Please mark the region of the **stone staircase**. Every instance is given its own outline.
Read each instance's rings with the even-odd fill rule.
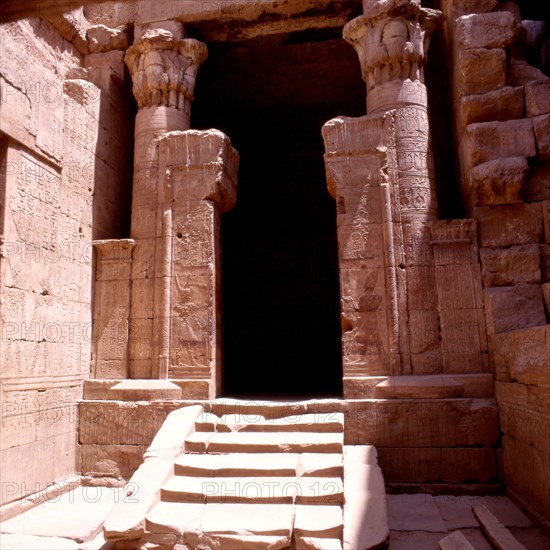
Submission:
[[[368,478],[378,474],[377,490],[382,492],[382,521],[386,518],[383,481],[377,464],[368,464],[376,454],[374,448],[365,446],[344,448],[344,417],[342,413],[307,414],[273,419],[257,416],[251,419],[238,414],[225,414],[219,417],[209,413],[202,413],[196,416],[183,442],[166,446],[166,435],[175,429],[162,427],[145,457],[144,468],[148,460],[167,461],[167,448],[178,449],[160,483],[157,491],[144,492],[154,494],[150,506],[141,509],[146,513],[138,529],[129,529],[121,523],[122,506],[104,525],[107,539],[124,540],[119,548],[142,548],[146,544],[161,544],[163,548],[192,549],[276,550],[289,548],[297,550],[316,549],[335,550],[383,547],[387,522],[382,530],[370,529],[367,540],[381,531],[382,546],[365,541],[364,513],[370,501],[372,516],[373,495],[367,495]],[[138,470],[129,485],[142,486],[147,474]],[[345,456],[349,456],[350,484],[344,488]],[[355,506],[348,511],[343,510],[347,495]],[[362,497],[357,493],[361,479],[366,488]],[[348,534],[344,533],[344,519],[349,516]]]

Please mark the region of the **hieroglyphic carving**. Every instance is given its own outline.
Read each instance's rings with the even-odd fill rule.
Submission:
[[[434,251],[436,281],[441,322],[444,372],[464,372],[469,373],[480,372],[484,370],[483,354],[486,350],[486,341],[482,297],[480,268],[477,253],[477,240],[475,220],[447,220],[431,222],[430,226]]]
[[[19,156],[19,162],[12,168],[17,171],[17,185],[13,188],[9,203],[19,240],[46,248],[53,248],[58,239],[57,227],[59,215],[58,200],[60,179],[60,175],[46,164],[22,151]],[[39,217],[36,212],[40,212]]]

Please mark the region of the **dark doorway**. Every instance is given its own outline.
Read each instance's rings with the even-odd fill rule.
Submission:
[[[335,115],[364,115],[365,96],[356,54],[341,38],[341,29],[303,34],[265,37],[238,43],[209,44],[209,59],[199,71],[192,122],[194,128],[218,128],[227,134],[240,155],[238,199],[235,209],[225,214],[222,221],[222,258],[224,333],[224,394],[236,397],[301,397],[340,396],[342,391],[341,339],[335,202],[327,192],[323,158],[322,125]]]

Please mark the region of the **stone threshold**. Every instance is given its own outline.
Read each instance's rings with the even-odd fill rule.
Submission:
[[[491,373],[479,373],[477,374],[451,374],[361,377],[353,378],[345,378],[346,386],[353,389],[347,392],[344,398],[306,396],[270,399],[265,396],[245,398],[220,397],[215,399],[204,399],[199,395],[195,395],[186,391],[187,381],[178,379],[158,380],[89,379],[84,381],[83,400],[157,401],[170,400],[179,400],[186,403],[212,403],[227,402],[280,404],[284,406],[290,403],[327,402],[347,402],[368,399],[433,399],[456,398],[494,398],[494,383]]]

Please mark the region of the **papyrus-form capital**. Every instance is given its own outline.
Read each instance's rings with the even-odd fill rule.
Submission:
[[[185,104],[185,100],[192,101],[194,97],[194,89],[199,66],[207,57],[207,48],[205,44],[193,39],[176,39],[171,32],[163,29],[151,29],[141,36],[126,53],[125,60],[131,73],[133,81],[133,91],[140,109],[153,106],[162,106],[183,109]]]
[[[423,71],[426,61],[429,38],[437,26],[441,18],[441,11],[421,7],[419,0],[381,0],[377,2],[365,2],[365,14],[350,21],[344,28],[344,38],[353,45],[359,56],[363,78],[367,85],[367,91],[377,86],[395,80],[407,80],[423,82]]]

